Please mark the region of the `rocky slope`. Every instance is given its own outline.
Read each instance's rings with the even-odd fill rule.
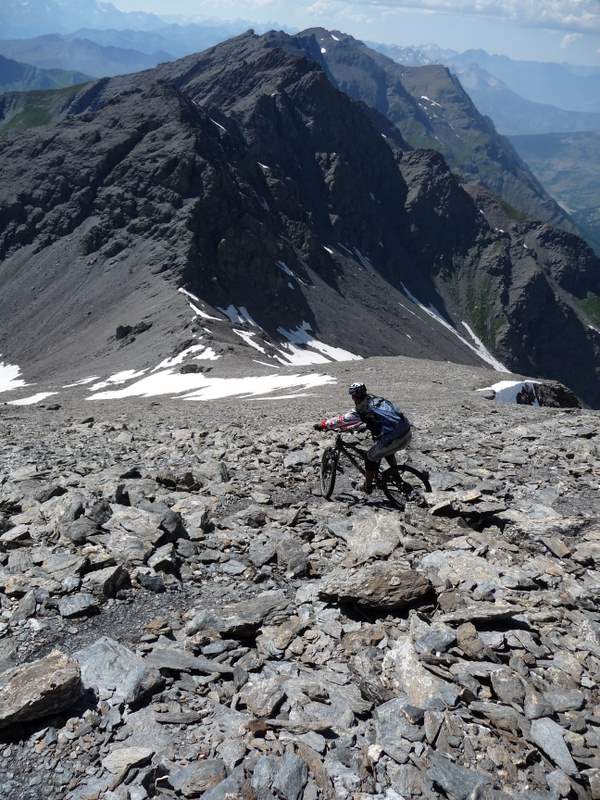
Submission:
[[[316,389],[313,396],[266,405],[254,400],[196,406],[179,402],[91,403],[72,398],[60,410],[0,407],[0,787],[11,800],[52,800],[243,797],[249,800],[397,800],[401,798],[523,800],[593,799],[600,789],[598,680],[600,672],[598,498],[600,471],[597,413],[495,405],[470,391],[495,377],[484,370],[402,359],[365,362],[361,373],[370,386],[401,402],[417,426],[409,459],[430,471],[433,490],[424,508],[410,503],[403,514],[389,510],[377,493],[365,502],[345,475],[330,503],[316,490],[319,454],[326,441],[309,429],[311,420],[346,406],[345,384],[358,373],[344,364],[335,368],[339,386]]]
[[[0,160],[5,178],[0,189],[0,352],[9,363],[21,366],[28,380],[78,378],[127,370],[155,369],[161,360],[211,343],[217,356],[241,349],[247,358],[270,358],[283,340],[301,360],[308,340],[359,355],[400,354],[475,364],[496,355],[509,369],[560,378],[591,404],[598,403],[598,338],[577,298],[600,292],[598,262],[579,239],[535,223],[519,227],[519,215],[503,206],[503,225],[485,210],[494,205],[460,186],[437,151],[412,150],[389,120],[337,90],[324,71],[318,42],[272,34],[259,37],[249,33],[210,50],[134,76],[94,82],[66,100],[60,109],[61,123],[0,141]],[[176,292],[183,286],[195,296],[191,315],[187,298]]]

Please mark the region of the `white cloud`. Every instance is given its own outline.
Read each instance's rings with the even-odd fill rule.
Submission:
[[[600,0],[345,0],[345,4],[364,7],[406,9],[489,16],[509,20],[526,25],[570,31],[587,32],[600,32]],[[337,1],[319,0],[321,12],[328,4],[332,8],[339,5]]]
[[[561,49],[566,49],[579,40],[584,36],[580,33],[571,33],[565,35],[561,41],[560,45]]]

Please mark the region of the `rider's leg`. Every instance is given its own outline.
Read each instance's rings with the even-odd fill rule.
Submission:
[[[366,457],[365,460],[365,481],[361,489],[367,494],[371,494],[372,493],[375,480],[379,467],[379,461],[374,461]]]

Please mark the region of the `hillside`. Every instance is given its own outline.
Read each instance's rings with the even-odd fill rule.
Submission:
[[[550,134],[543,136],[519,136],[511,137],[514,146],[536,175],[556,200],[566,208],[581,230],[593,241],[600,253],[600,132],[591,133]]]
[[[0,52],[4,57],[31,64],[41,69],[62,70],[76,70],[95,77],[111,76],[135,72],[156,66],[159,62],[170,60],[171,56],[163,51],[150,54],[142,53],[130,48],[121,48],[110,46],[103,46],[89,40],[78,38],[71,38],[56,34],[50,34],[28,39],[0,39]]]
[[[0,92],[10,92],[55,89],[84,83],[91,79],[88,75],[70,70],[46,70],[37,68],[30,65],[17,62],[0,56]]]
[[[600,404],[598,376],[600,339],[594,309],[579,302],[600,294],[598,260],[578,237],[527,220],[476,187],[466,192],[435,150],[412,150],[389,120],[337,90],[323,69],[319,45],[278,34],[259,37],[249,33],[209,50],[143,73],[95,82],[66,99],[59,124],[6,136],[0,143],[0,163],[5,179],[0,188],[0,350],[6,363],[20,365],[26,380],[77,379],[89,376],[165,369],[164,363],[204,369],[194,358],[217,362],[204,365],[222,376],[256,359],[272,368],[366,356],[395,354],[474,365],[486,363],[517,372],[563,379],[590,404]]]

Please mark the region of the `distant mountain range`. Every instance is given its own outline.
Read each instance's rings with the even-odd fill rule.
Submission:
[[[99,80],[80,89],[45,93],[53,126],[4,134],[0,148],[0,353],[26,368],[33,379],[121,367],[155,368],[159,360],[209,344],[217,355],[237,349],[274,366],[277,342],[295,343],[298,358],[306,356],[300,345],[314,337],[330,353],[339,348],[360,355],[403,355],[471,364],[492,363],[525,373],[562,379],[591,404],[600,405],[600,262],[580,238],[543,222],[529,220],[480,184],[460,184],[439,151],[410,146],[400,129],[431,138],[455,120],[454,100],[462,90],[444,69],[426,67],[422,78],[411,70],[396,80],[385,114],[354,97],[361,92],[368,101],[379,85],[387,89],[398,66],[344,35],[315,29],[295,36],[244,34],[206,51],[135,75]],[[492,170],[493,141],[483,149]],[[524,170],[522,187],[536,187]],[[437,98],[448,98],[448,108],[440,111]],[[115,329],[136,332],[123,339]]]
[[[506,135],[556,133],[586,131],[600,131],[600,113],[591,113],[570,111],[553,106],[534,102],[525,99],[509,88],[506,84],[477,65],[471,65],[466,67],[455,66],[451,68],[481,113],[490,117],[498,131]]]
[[[82,27],[151,30],[164,26],[164,21],[158,16],[141,12],[124,13],[108,2],[99,2],[95,0],[22,0],[2,0],[0,7],[0,29],[5,38],[30,37],[46,33],[71,32]]]
[[[511,141],[521,156],[530,166],[535,174],[548,190],[568,211],[579,227],[596,245],[600,253],[600,132],[589,133],[554,134],[511,137]]]
[[[557,63],[515,60],[499,55],[491,55],[482,50],[470,50],[461,54],[457,54],[451,58],[450,63],[457,67],[467,67],[475,64],[505,83],[510,89],[526,99],[539,103],[556,106],[569,111],[600,113],[600,67],[591,67],[587,68]]]
[[[111,76],[135,72],[154,67],[160,62],[172,60],[172,56],[165,52],[157,52],[151,55],[130,49],[124,49],[111,46],[102,46],[90,40],[73,38],[55,34],[49,34],[29,39],[0,40],[0,54],[7,58],[13,59],[45,69],[76,70],[95,77]]]
[[[90,80],[90,76],[83,73],[70,70],[53,69],[49,70],[42,69],[5,58],[0,55],[0,93],[7,92],[54,89],[80,84]]]

